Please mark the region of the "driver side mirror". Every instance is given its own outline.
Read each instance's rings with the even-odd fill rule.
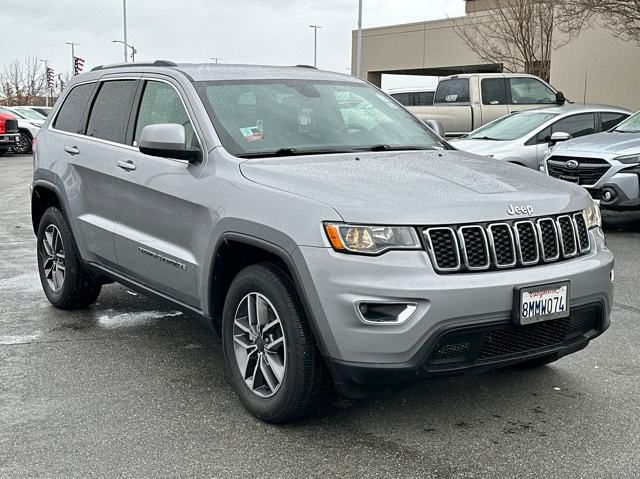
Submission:
[[[143,128],[138,143],[139,150],[144,154],[161,157],[186,160],[192,163],[200,161],[200,151],[195,149],[188,148],[186,142],[186,133],[183,125],[172,123],[165,124],[159,124],[149,125]]]
[[[566,98],[561,90],[556,93],[556,103],[558,103],[560,105],[564,105],[566,102]]]
[[[435,133],[442,138],[446,137],[445,136],[445,130],[443,125],[440,121],[434,120],[424,120],[424,124]]]
[[[549,143],[549,147],[554,146],[558,143],[566,141],[571,139],[571,135],[569,133],[563,132],[556,132],[551,135]]]

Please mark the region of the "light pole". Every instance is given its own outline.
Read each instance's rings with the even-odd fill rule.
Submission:
[[[127,40],[127,5],[126,0],[123,0],[123,27],[124,37],[122,42],[124,46],[124,63],[128,62],[128,53],[127,49],[128,45]]]
[[[363,0],[359,0],[358,26],[357,41],[357,47],[356,70],[356,75],[359,79],[361,76],[362,52],[362,27],[363,5]]]
[[[74,76],[75,74],[75,46],[79,46],[79,43],[71,42],[65,42],[66,44],[71,46],[71,67],[72,65],[71,71],[71,75]]]
[[[45,75],[47,78],[47,82],[48,80],[48,64],[49,60],[43,59],[39,60],[45,64]],[[45,97],[45,106],[48,107],[49,105],[49,98],[50,88],[48,84],[47,85],[47,94]]]
[[[322,28],[321,26],[317,25],[309,25],[309,27],[314,29],[314,67],[317,67],[317,33],[318,29]]]
[[[127,48],[131,48],[131,56],[132,62],[135,62],[135,55],[137,54],[137,50],[133,45],[125,44],[124,48],[126,52],[127,50]],[[121,40],[113,40],[110,42],[115,43],[123,43],[123,41]]]

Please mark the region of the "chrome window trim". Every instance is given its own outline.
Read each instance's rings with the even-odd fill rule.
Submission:
[[[569,215],[561,215],[556,218],[556,222],[558,229],[559,233],[558,235],[561,248],[562,256],[565,258],[572,258],[578,254],[578,241],[575,229],[574,223]],[[563,234],[563,228],[561,224],[561,219],[566,219],[569,223],[571,229],[571,233],[574,241],[574,250],[571,252],[567,252],[565,248],[565,244]]]
[[[511,226],[507,223],[493,223],[488,226],[489,236],[488,234],[490,248],[493,255],[495,266],[499,269],[504,269],[511,268],[515,267],[518,263],[518,258],[516,248],[516,244],[513,231]],[[513,258],[513,262],[505,264],[499,264],[497,257],[493,228],[500,226],[505,227],[510,237],[511,241],[510,241],[512,250]]]
[[[432,228],[428,228],[423,231],[423,235],[427,237],[426,238],[428,243],[428,253],[432,261],[433,266],[437,271],[446,272],[453,272],[460,271],[462,264],[461,265],[460,249],[456,233],[454,229],[450,227],[434,227]],[[443,230],[447,231],[451,234],[453,241],[455,245],[455,250],[457,262],[457,267],[453,268],[440,268],[434,253],[433,244],[430,233],[437,230]]]
[[[458,238],[462,252],[465,265],[469,271],[479,271],[488,270],[491,265],[491,258],[489,250],[487,237],[486,233],[482,227],[478,225],[466,225],[458,228]],[[485,254],[487,259],[486,265],[478,266],[470,266],[466,245],[466,241],[463,234],[465,230],[473,230],[475,229],[479,230],[483,238]]]
[[[586,226],[586,219],[583,212],[577,212],[572,215],[572,219],[575,229],[576,233],[577,245],[578,245],[580,254],[583,254],[591,250],[591,238],[588,230]],[[579,238],[577,220],[578,217],[581,217],[586,231],[587,239],[587,243],[584,248]]]
[[[542,258],[545,263],[548,263],[556,261],[560,258],[560,240],[556,223],[553,218],[549,217],[545,217],[537,220],[536,225],[538,236],[538,240],[542,254]],[[552,257],[547,257],[544,247],[543,236],[541,223],[549,221],[552,226],[556,240],[557,250],[556,255]]]
[[[538,264],[541,256],[540,253],[539,235],[536,226],[533,221],[527,220],[523,221],[518,221],[514,223],[515,235],[517,249],[520,262],[523,266],[529,266]],[[534,237],[534,245],[536,249],[536,259],[534,260],[525,262],[522,255],[522,244],[520,240],[520,234],[517,227],[521,224],[525,224],[530,226],[532,230]]]

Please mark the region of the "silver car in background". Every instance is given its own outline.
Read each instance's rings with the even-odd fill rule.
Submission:
[[[581,185],[587,189],[595,199],[599,199],[603,208],[620,211],[640,210],[640,111],[611,130],[584,138],[575,139],[557,145],[550,150],[540,167],[551,176]]]
[[[534,169],[538,168],[549,148],[549,144],[558,139],[576,138],[608,130],[612,128],[631,115],[631,111],[617,107],[593,105],[568,105],[564,106],[514,113],[498,119],[456,140],[451,141],[452,145],[461,150],[509,162]]]

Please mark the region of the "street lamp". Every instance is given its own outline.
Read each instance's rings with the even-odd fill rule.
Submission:
[[[125,43],[121,40],[113,40],[110,42],[115,43],[120,43],[124,45],[125,52],[128,52],[127,48],[131,48],[131,56],[132,62],[135,62],[135,56],[137,53],[137,49],[132,45],[127,44]]]
[[[71,42],[65,42],[66,44],[71,46],[71,59],[72,63],[71,74],[72,76],[75,75],[75,46],[79,46],[79,43]]]
[[[314,67],[317,67],[317,33],[318,29],[322,28],[321,26],[317,25],[309,25],[309,27],[314,29]]]
[[[128,53],[127,49],[128,45],[127,34],[127,7],[126,0],[123,0],[123,41],[119,42],[124,44],[124,62],[126,63],[128,60]]]

